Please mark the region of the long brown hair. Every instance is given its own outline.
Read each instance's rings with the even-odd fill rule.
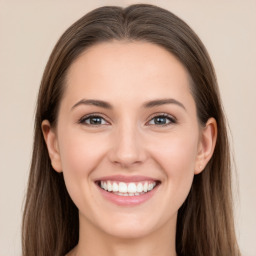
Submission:
[[[215,72],[205,47],[197,36],[186,23],[170,12],[155,6],[143,4],[137,4],[125,8],[109,6],[96,9],[87,14],[72,25],[61,37],[52,52],[44,72],[38,97],[35,121],[35,130],[32,160],[23,219],[23,256],[64,255],[78,243],[79,227],[78,210],[70,198],[67,192],[62,175],[53,170],[41,129],[41,124],[44,119],[48,119],[53,127],[57,123],[58,110],[65,86],[65,78],[69,67],[80,54],[87,48],[97,43],[112,40],[145,41],[161,46],[176,56],[188,71],[191,78],[191,92],[196,103],[198,119],[201,124],[205,124],[210,117],[214,117],[218,125],[218,136],[215,150],[211,159],[202,173],[195,176],[190,193],[178,213],[176,240],[176,250],[178,255],[187,256],[236,256],[240,255],[235,235],[232,206],[230,153],[225,120],[221,103]]]

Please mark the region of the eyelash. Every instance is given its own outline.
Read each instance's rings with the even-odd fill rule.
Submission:
[[[157,124],[149,124],[151,125],[162,126],[162,127],[174,124],[178,123],[177,122],[177,120],[172,116],[168,114],[164,113],[160,113],[156,114],[150,118],[149,122],[146,123],[148,123],[154,119],[157,118],[161,118],[168,119],[169,123],[156,125]]]
[[[105,120],[106,123],[108,123],[108,121],[106,121],[104,117],[100,116],[102,115],[100,114],[94,113],[96,114],[90,114],[83,117],[79,120],[79,123],[82,124],[89,126],[99,126],[103,124],[89,124],[85,123],[87,119],[88,120],[93,118],[97,118]]]
[[[164,113],[158,113],[151,117],[149,121],[147,122],[148,125],[152,126],[150,125],[162,126],[162,127],[171,125],[172,124],[176,124],[177,122],[177,120],[172,116],[168,114]],[[79,123],[87,126],[91,126],[98,127],[96,126],[107,125],[105,124],[87,124],[86,121],[91,119],[93,118],[97,118],[103,120],[108,124],[109,124],[109,122],[105,120],[106,119],[100,115],[102,114],[90,114],[81,118],[78,122]],[[168,123],[162,124],[148,124],[150,122],[156,118],[161,118],[168,119]]]

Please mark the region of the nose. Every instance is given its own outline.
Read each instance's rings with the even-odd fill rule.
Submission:
[[[111,142],[112,147],[109,153],[109,158],[112,163],[120,166],[124,168],[128,168],[142,163],[146,160],[146,152],[143,141],[142,142],[142,137],[139,131],[138,127],[130,125],[124,125],[124,126],[117,128],[112,138],[112,144]]]

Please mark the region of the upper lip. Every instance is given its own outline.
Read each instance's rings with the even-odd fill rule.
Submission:
[[[159,180],[150,177],[144,176],[131,176],[117,175],[113,175],[111,176],[105,176],[98,179],[95,181],[116,181],[129,183],[130,182],[134,182],[151,181],[157,181]]]

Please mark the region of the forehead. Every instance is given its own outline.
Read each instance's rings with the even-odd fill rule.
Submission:
[[[85,50],[74,62],[70,67],[67,76],[67,82],[66,95],[72,98],[71,100],[75,101],[82,97],[89,98],[97,98],[101,97],[102,100],[111,100],[111,96],[128,99],[129,98],[133,100],[141,96],[150,100],[151,98],[173,96],[178,98],[185,94],[190,94],[189,83],[189,77],[188,73],[184,67],[176,57],[160,46],[147,42],[112,41],[97,44]]]

